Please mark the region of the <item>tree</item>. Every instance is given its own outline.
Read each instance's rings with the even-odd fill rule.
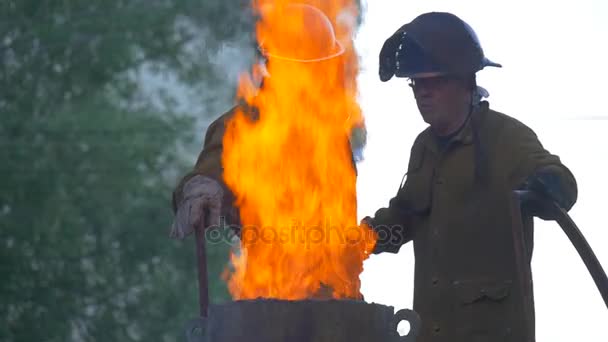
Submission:
[[[3,1],[0,7],[0,161],[0,239],[4,244],[1,249],[0,317],[5,324],[0,329],[0,341],[94,341],[181,340],[183,324],[197,314],[196,273],[193,244],[168,241],[167,235],[170,222],[170,194],[178,176],[191,166],[193,158],[185,158],[183,154],[201,141],[200,132],[194,132],[195,117],[205,114],[198,111],[183,113],[199,106],[194,93],[208,88],[218,100],[212,109],[230,104],[231,88],[213,59],[227,41],[247,48],[251,21],[246,1],[143,0],[65,1]],[[214,245],[210,255],[212,274],[219,274],[226,259],[226,246]],[[150,88],[146,80],[169,76],[174,86]],[[216,301],[227,297],[219,280],[211,285]],[[193,95],[185,99],[173,89],[179,86]],[[191,102],[190,107],[178,111],[180,102]]]
[[[40,0],[5,0],[0,3],[0,241],[0,321],[0,341],[183,341],[183,324],[197,314],[197,291],[194,241],[172,242],[167,237],[171,218],[170,194],[178,178],[191,168],[201,144],[205,122],[229,108],[235,89],[235,73],[246,68],[254,54],[252,17],[248,0],[78,0],[62,1]],[[208,246],[212,301],[227,300],[227,293],[219,277],[227,259],[227,245]]]

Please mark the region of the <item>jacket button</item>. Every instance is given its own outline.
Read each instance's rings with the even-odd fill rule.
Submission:
[[[435,286],[438,284],[439,280],[437,277],[433,277],[432,280],[432,284]]]
[[[438,238],[440,234],[439,227],[435,226],[431,226],[430,229],[430,233],[432,238]]]

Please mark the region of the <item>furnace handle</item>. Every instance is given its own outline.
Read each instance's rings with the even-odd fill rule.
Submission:
[[[421,323],[421,320],[419,316],[415,311],[407,309],[402,309],[397,311],[393,317],[391,328],[393,332],[397,335],[396,341],[401,342],[415,342],[418,335]],[[410,328],[408,335],[400,336],[397,330],[399,323],[404,320],[409,322]]]

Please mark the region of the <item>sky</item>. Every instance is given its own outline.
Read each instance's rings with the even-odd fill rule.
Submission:
[[[514,117],[534,129],[545,148],[558,156],[576,177],[579,189],[578,201],[570,213],[589,242],[603,266],[608,270],[608,220],[603,215],[606,205],[608,162],[608,110],[604,105],[608,67],[608,1],[543,1],[497,1],[367,0],[364,22],[355,39],[362,69],[359,79],[360,101],[368,127],[368,141],[364,161],[359,164],[358,191],[358,213],[361,218],[388,204],[389,199],[395,195],[407,166],[410,148],[417,134],[425,128],[405,79],[394,79],[383,84],[378,77],[378,55],[384,40],[400,27],[422,13],[432,11],[446,11],[454,13],[469,23],[477,33],[486,54],[490,59],[503,65],[501,69],[489,68],[478,73],[478,83],[490,91],[490,107]],[[535,246],[532,266],[536,311],[537,342],[569,341],[608,342],[608,310],[578,254],[558,225],[537,219],[535,225]],[[398,254],[373,255],[365,263],[362,278],[362,291],[367,301],[390,305],[398,308],[412,308],[414,256],[411,243],[403,246]]]

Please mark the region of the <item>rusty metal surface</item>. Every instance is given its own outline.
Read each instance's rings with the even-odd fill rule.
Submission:
[[[188,342],[286,342],[414,342],[420,325],[420,319],[416,313],[410,310],[401,310],[395,313],[394,307],[351,300],[308,300],[296,301],[260,299],[230,302],[209,307],[208,317],[191,321],[187,328]],[[405,336],[398,336],[397,325],[402,321],[409,321],[411,331]]]

